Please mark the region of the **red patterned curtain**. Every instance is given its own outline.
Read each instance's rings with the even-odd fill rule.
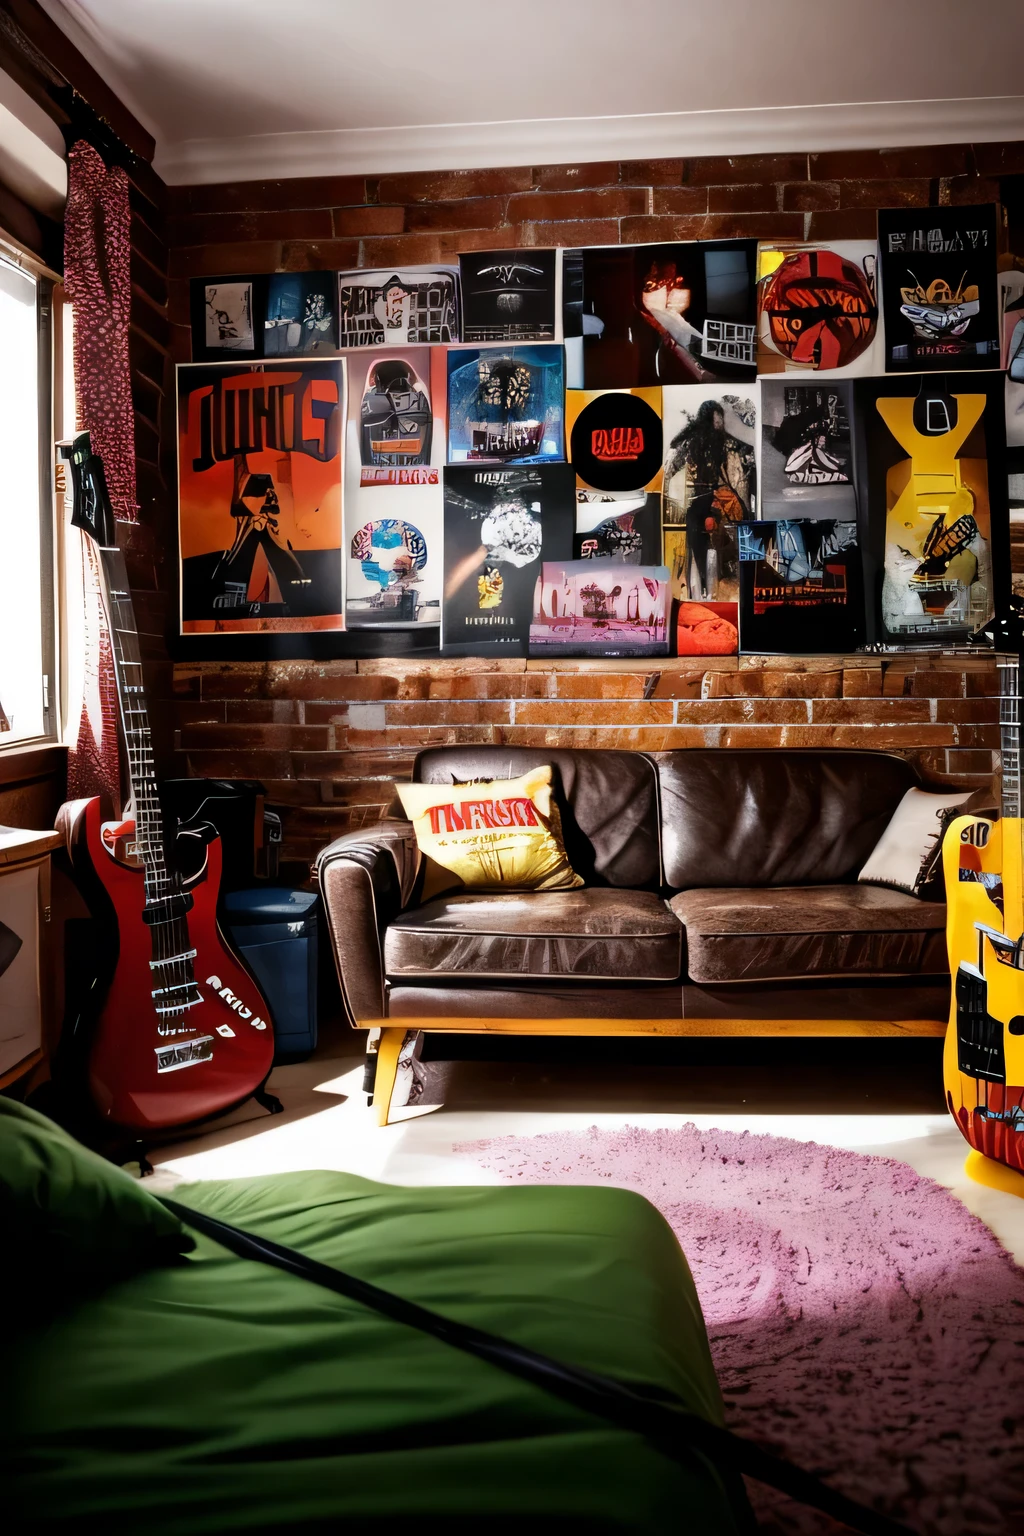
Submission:
[[[69,152],[69,187],[65,218],[65,287],[72,304],[74,323],[74,371],[79,423],[90,433],[92,448],[102,457],[115,516],[123,521],[137,520],[133,419],[128,346],[130,310],[130,216],[128,175],[120,168],[108,169],[97,151],[81,140]],[[102,795],[114,814],[120,810],[116,690],[110,645],[100,599],[97,561],[90,542],[82,539],[84,611],[83,615],[84,685],[76,740],[69,755],[69,796]]]

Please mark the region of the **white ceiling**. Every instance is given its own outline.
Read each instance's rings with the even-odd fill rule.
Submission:
[[[157,139],[156,167],[170,183],[667,156],[864,147],[1024,138],[1021,58],[1024,41],[1024,0],[395,0],[41,0],[42,4]]]

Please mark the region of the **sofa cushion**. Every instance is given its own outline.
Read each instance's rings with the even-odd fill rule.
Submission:
[[[945,905],[923,901],[888,888],[854,885],[732,889],[698,888],[679,893],[669,904],[686,928],[689,977],[698,984],[879,975],[940,974],[947,969],[945,946]]]
[[[450,895],[401,914],[387,929],[384,948],[386,973],[393,978],[465,975],[535,977],[570,975],[587,980],[610,979],[675,981],[681,974],[682,924],[652,892],[586,887],[573,891]]]
[[[912,765],[889,753],[853,750],[693,749],[655,754],[661,787],[665,881],[669,888],[779,886],[852,880],[876,845],[906,790],[918,782]]]
[[[661,884],[661,853],[657,778],[651,759],[639,753],[612,750],[532,749],[486,745],[436,748],[419,753],[412,774],[414,782],[445,785],[477,779],[512,779],[548,763],[556,770],[554,788],[561,815],[564,841],[570,865],[591,885],[657,890]]]

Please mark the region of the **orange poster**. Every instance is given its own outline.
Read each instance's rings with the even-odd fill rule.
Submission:
[[[181,365],[177,371],[181,628],[182,634],[296,632],[344,629],[342,498],[345,407],[345,360],[338,358],[319,361]]]

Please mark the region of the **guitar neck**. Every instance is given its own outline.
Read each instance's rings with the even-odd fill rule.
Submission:
[[[167,894],[172,887],[165,860],[162,814],[157,793],[152,739],[144,688],[140,647],[124,557],[117,548],[100,548],[99,555],[107,609],[120,716],[126,749],[128,777],[136,825],[136,844],[145,868],[146,900],[155,900]]]
[[[1004,929],[1008,936],[1016,937],[1024,933],[1024,852],[1021,845],[1021,812],[1022,808],[1021,757],[1020,660],[1016,655],[999,659],[1000,695],[1001,806],[1004,827],[1002,846],[1002,877],[1004,893]]]

